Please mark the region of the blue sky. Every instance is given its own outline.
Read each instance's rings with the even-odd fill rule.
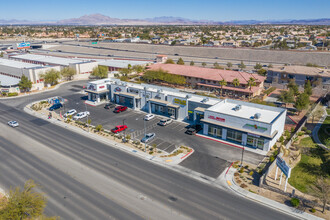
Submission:
[[[330,18],[330,0],[205,0],[201,1],[195,0],[166,0],[162,1],[152,0],[115,0],[35,0],[0,0],[0,19],[11,19],[44,20],[56,20],[79,17],[86,14],[100,13],[115,18],[147,18],[163,16],[171,16],[195,19],[202,19],[219,21],[242,20],[295,19]]]

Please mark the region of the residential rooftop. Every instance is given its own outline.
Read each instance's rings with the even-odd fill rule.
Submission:
[[[228,99],[226,99],[221,101],[217,104],[207,109],[210,111],[217,112],[215,113],[220,113],[236,117],[238,117],[250,120],[262,122],[267,123],[272,123],[281,113],[285,111],[285,109],[257,104],[234,100]],[[254,117],[258,112],[261,116],[257,119],[254,118]],[[239,104],[241,108],[239,110],[235,110],[235,107],[238,106]]]

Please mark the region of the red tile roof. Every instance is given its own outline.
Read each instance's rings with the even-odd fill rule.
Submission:
[[[154,64],[149,67],[150,70],[157,70],[161,69],[168,72],[172,74],[180,75],[188,77],[201,78],[207,80],[220,81],[224,79],[227,82],[232,82],[235,78],[239,79],[240,83],[242,84],[246,84],[250,77],[251,77],[255,78],[257,82],[261,82],[265,80],[265,77],[261,76],[257,74],[252,74],[244,72],[234,71],[230,70],[226,70],[206,68],[193,66],[189,66],[174,64]]]
[[[223,86],[224,91],[225,89],[229,90],[242,92],[247,93],[254,93],[256,92],[261,88],[257,87],[252,87],[251,90],[248,88],[239,88],[235,87]],[[219,85],[214,85],[202,83],[197,83],[197,85],[208,87],[216,88],[217,89],[221,89],[221,86]]]

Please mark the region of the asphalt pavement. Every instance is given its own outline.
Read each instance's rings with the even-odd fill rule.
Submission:
[[[34,180],[42,186],[49,201],[46,211],[47,215],[58,215],[65,219],[107,219],[111,218],[122,219],[178,219],[182,218],[201,219],[292,219],[292,217],[262,205],[235,195],[227,191],[202,182],[183,174],[147,161],[82,135],[34,117],[24,112],[23,108],[28,102],[56,95],[64,96],[68,89],[72,88],[71,84],[63,85],[60,90],[18,99],[0,100],[0,122],[1,126],[0,143],[1,156],[0,165],[0,183],[7,191],[10,186],[23,185],[24,181],[30,178]],[[22,125],[16,130],[5,126],[7,121],[16,119]],[[136,201],[131,199],[122,199],[130,196],[141,200],[133,207]],[[156,213],[167,213],[166,215],[160,216]],[[107,187],[108,183],[112,183],[111,188]],[[148,201],[152,201],[150,205],[145,205]]]

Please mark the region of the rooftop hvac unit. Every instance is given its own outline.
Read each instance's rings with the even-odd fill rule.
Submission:
[[[158,89],[157,92],[158,93],[160,93],[164,91],[162,89]]]
[[[127,83],[126,82],[122,82],[123,87],[124,86],[127,86]]]
[[[236,105],[234,109],[235,111],[239,111],[242,107],[241,105]]]
[[[209,101],[209,98],[205,98],[200,102],[205,103]]]
[[[261,115],[260,113],[256,113],[254,116],[254,119],[260,119]]]

